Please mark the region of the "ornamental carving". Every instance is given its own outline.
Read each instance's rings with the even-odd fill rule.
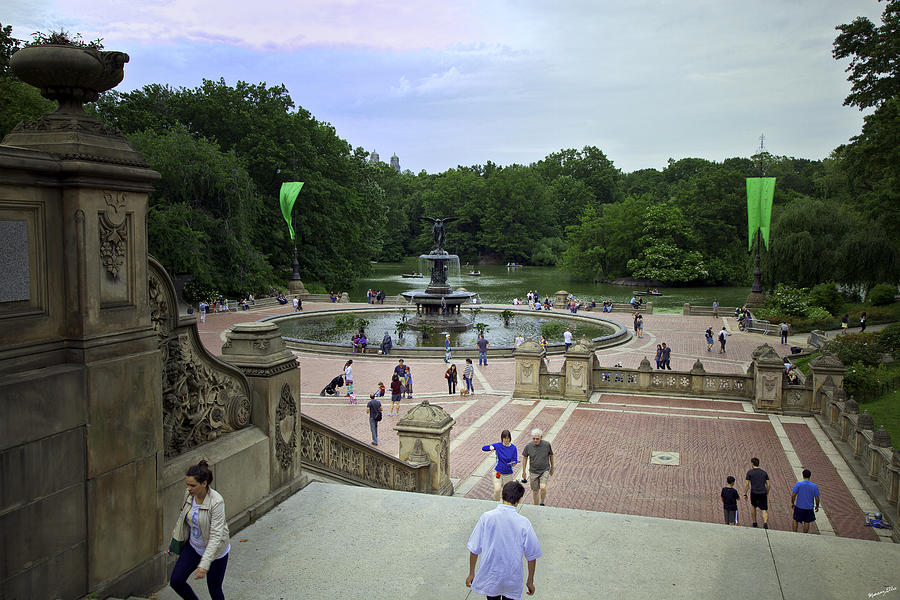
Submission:
[[[571,383],[571,387],[583,387],[584,381],[584,375],[585,367],[584,363],[577,363],[572,366],[570,373],[572,377]]]
[[[291,393],[290,385],[285,383],[282,388],[281,394],[275,415],[276,419],[275,436],[276,457],[283,469],[289,469],[293,464],[297,443],[297,404]],[[335,462],[344,462],[337,459]]]
[[[127,223],[127,215],[125,211],[126,197],[124,193],[116,192],[104,192],[104,198],[108,208],[99,215],[99,251],[102,264],[112,278],[117,279],[120,271],[125,262],[128,238]]]
[[[251,391],[247,379],[237,370],[211,356],[199,342],[194,321],[179,326],[174,287],[164,269],[154,258],[148,260],[148,299],[151,323],[158,336],[163,365],[161,382],[163,399],[163,424],[165,456],[170,458],[249,425],[251,416]],[[107,200],[112,208],[124,206],[124,198],[111,197]]]

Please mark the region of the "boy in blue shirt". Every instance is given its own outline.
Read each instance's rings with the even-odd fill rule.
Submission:
[[[511,434],[509,430],[503,430],[501,433],[501,442],[482,446],[482,451],[494,451],[497,458],[493,482],[494,488],[494,500],[499,501],[501,497],[501,491],[504,485],[514,479],[513,465],[518,463],[517,456],[517,449],[515,445],[511,444]]]
[[[810,523],[816,520],[815,513],[820,509],[820,495],[818,486],[810,481],[811,473],[810,469],[804,469],[802,473],[803,480],[797,482],[792,489],[792,505],[794,512],[793,516],[792,531],[797,533],[799,524],[803,522],[803,532],[808,534]]]

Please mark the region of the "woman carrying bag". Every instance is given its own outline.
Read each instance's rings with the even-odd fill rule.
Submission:
[[[225,514],[225,505],[222,496],[210,487],[213,475],[206,461],[202,460],[187,470],[185,480],[187,488],[183,505],[172,535],[170,551],[180,554],[170,578],[170,585],[181,598],[188,600],[198,599],[187,580],[194,571],[196,580],[206,578],[210,597],[214,600],[225,600],[222,586],[230,552],[229,531]]]

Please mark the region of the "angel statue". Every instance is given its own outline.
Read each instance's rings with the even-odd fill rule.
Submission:
[[[423,220],[427,220],[433,224],[433,233],[434,241],[436,246],[435,250],[439,252],[442,251],[445,241],[445,223],[454,221],[458,219],[458,217],[452,217],[440,219],[439,218],[421,217]]]

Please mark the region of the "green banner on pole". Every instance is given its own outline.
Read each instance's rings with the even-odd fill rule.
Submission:
[[[773,201],[776,177],[746,178],[747,192],[748,226],[748,250],[752,248],[754,235],[758,229],[768,251],[769,245],[769,238]]]
[[[295,240],[295,235],[292,223],[292,209],[295,202],[304,183],[302,182],[286,182],[282,184],[280,191],[280,205],[283,216],[288,225],[290,233],[291,239]]]

